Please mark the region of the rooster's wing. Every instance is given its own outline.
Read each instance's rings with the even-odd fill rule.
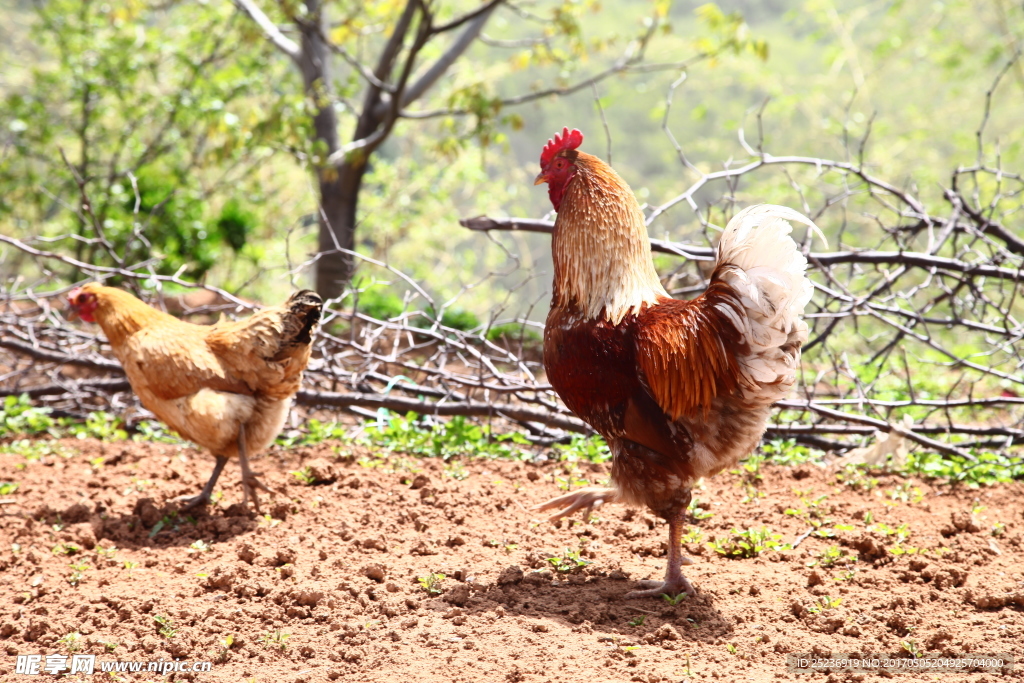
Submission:
[[[659,304],[646,310],[639,316],[636,338],[636,356],[645,385],[658,405],[673,422],[682,417],[695,417],[706,415],[716,397],[733,393],[738,383],[737,353],[741,341],[727,311],[737,311],[738,304],[730,289],[713,276],[711,286],[702,296],[692,301],[662,299]]]

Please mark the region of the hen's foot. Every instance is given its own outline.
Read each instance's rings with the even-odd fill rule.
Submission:
[[[179,509],[179,511],[187,511],[210,504],[215,485],[228,459],[223,456],[215,456],[216,460],[216,464],[213,472],[199,495],[193,496],[184,495],[172,499],[171,502],[176,503],[185,503]]]
[[[211,495],[204,492],[194,496],[183,495],[171,499],[170,503],[182,503],[179,507],[179,512],[184,512],[209,505],[211,501]]]
[[[591,487],[583,489],[557,497],[546,502],[535,506],[530,509],[538,511],[561,510],[548,517],[549,521],[555,521],[567,516],[581,509],[585,509],[584,520],[589,520],[592,510],[604,504],[618,501],[618,495],[615,489]]]
[[[243,490],[243,506],[251,498],[257,514],[262,514],[256,490],[261,490],[273,495],[278,495],[279,492],[267,486],[259,479],[257,473],[250,471],[243,475],[240,483]]]
[[[644,590],[635,590],[627,593],[625,597],[629,599],[652,597],[659,597],[662,595],[667,595],[673,599],[683,592],[691,597],[696,597],[696,591],[687,578],[681,576],[678,580],[672,581],[663,581],[651,580],[641,581],[640,585]],[[690,564],[692,560],[683,563]],[[684,558],[686,561],[690,558]]]

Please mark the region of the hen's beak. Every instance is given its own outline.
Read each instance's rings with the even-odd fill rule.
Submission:
[[[67,294],[67,307],[66,320],[72,322],[80,319],[78,308],[73,302],[74,299],[81,289],[76,288]]]
[[[542,171],[535,179],[534,186],[550,181],[548,175]]]

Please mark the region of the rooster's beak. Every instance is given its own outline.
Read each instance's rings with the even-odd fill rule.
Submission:
[[[66,314],[66,320],[69,322],[73,322],[80,319],[78,311],[73,307],[69,307]]]
[[[549,177],[542,171],[535,179],[534,186],[538,185],[549,181]]]

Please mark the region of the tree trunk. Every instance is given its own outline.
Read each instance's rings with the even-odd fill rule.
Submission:
[[[339,248],[354,251],[358,199],[366,164],[361,162],[346,162],[337,167],[327,167],[319,170],[320,209],[318,250],[322,255],[316,266],[316,291],[325,298],[336,298],[341,294],[354,273],[355,264],[351,254],[335,252]]]
[[[365,168],[364,160],[346,161],[336,166],[327,164],[325,159],[339,149],[338,122],[331,95],[330,54],[323,37],[321,0],[305,0],[308,23],[300,23],[301,35],[301,51],[299,65],[303,77],[305,92],[318,106],[313,122],[316,140],[323,143],[324,158],[317,170],[319,195],[318,218],[319,233],[318,250],[322,255],[316,264],[316,290],[323,298],[335,298],[340,296],[353,273],[353,260],[350,254],[337,252],[338,248],[353,250],[358,197]]]

